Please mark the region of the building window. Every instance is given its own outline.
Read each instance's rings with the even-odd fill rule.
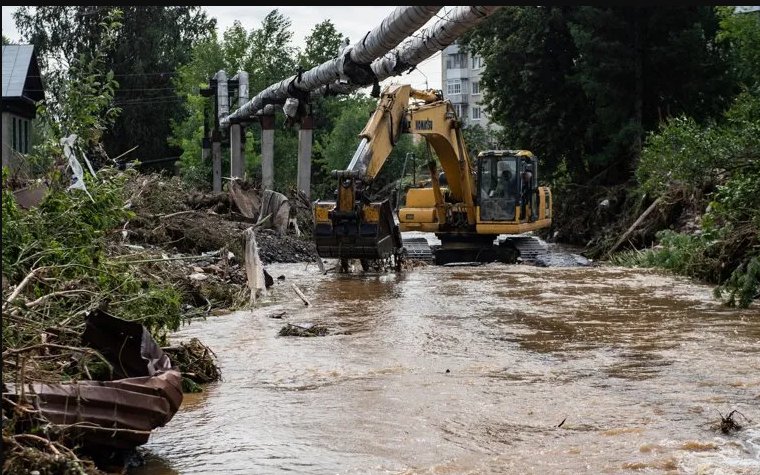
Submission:
[[[457,104],[453,104],[454,110],[456,114],[457,118],[462,119],[462,118],[466,118],[466,110],[465,105],[460,103],[455,103]]]
[[[462,90],[461,79],[455,79],[453,80],[448,80],[447,83],[447,95],[461,94]]]
[[[471,69],[480,69],[482,66],[482,58],[479,56],[472,56],[471,61],[472,66]]]
[[[12,148],[14,151],[17,150],[17,121],[15,117],[12,117]]]
[[[479,87],[479,82],[477,81],[473,81],[471,86],[472,92],[473,95],[477,95],[480,94]]]
[[[472,120],[480,120],[481,116],[480,118],[481,114],[480,107],[472,107]]]
[[[455,54],[448,55],[446,65],[447,63],[447,69],[461,69],[465,68],[467,63],[466,56],[463,52]]]

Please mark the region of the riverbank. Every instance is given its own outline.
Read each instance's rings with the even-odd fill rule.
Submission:
[[[33,201],[22,200],[3,176],[3,383],[13,383],[17,388],[33,381],[52,383],[104,379],[102,359],[81,341],[85,315],[91,310],[104,310],[119,318],[142,323],[160,346],[167,346],[167,335],[185,323],[234,310],[249,302],[243,253],[245,229],[254,227],[262,263],[314,261],[314,247],[296,197],[292,214],[295,223],[302,222],[297,236],[287,229],[273,229],[267,220],[252,219],[253,208],[240,209],[230,194],[200,195],[183,187],[176,178],[101,168],[97,179],[87,182],[87,194],[80,190],[67,191],[60,182],[39,183]],[[29,470],[100,472],[93,464],[73,450],[70,441],[51,432],[54,427],[29,403],[16,403],[3,396],[4,473],[25,473]],[[198,384],[219,379],[212,352],[199,340],[167,349],[182,372],[184,390],[199,390]],[[31,427],[21,421],[33,413],[38,421]],[[256,191],[248,186],[249,197]],[[39,430],[49,436],[39,438]]]

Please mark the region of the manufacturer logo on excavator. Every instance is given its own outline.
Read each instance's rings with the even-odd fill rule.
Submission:
[[[426,120],[415,120],[415,125],[416,129],[421,130],[432,130],[433,128],[433,124],[432,120],[428,119]]]

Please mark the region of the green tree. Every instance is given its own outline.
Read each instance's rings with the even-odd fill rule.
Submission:
[[[328,19],[316,25],[305,39],[306,47],[300,59],[300,64],[304,69],[308,70],[336,57],[343,38],[343,34],[337,31],[331,20]]]
[[[243,69],[250,62],[249,43],[249,35],[239,20],[235,20],[232,26],[223,32],[223,40],[219,45],[221,49],[222,55],[219,59],[223,60],[223,64],[226,68],[230,68],[226,71],[230,74]]]
[[[721,30],[718,35],[718,40],[722,43],[729,45],[731,64],[739,82],[748,88],[757,91],[760,86],[760,12],[756,10],[747,12],[738,12],[735,7],[716,7],[720,18],[720,24]]]
[[[194,48],[191,61],[179,69],[175,79],[176,88],[186,99],[188,114],[185,118],[173,122],[171,143],[182,148],[180,171],[183,177],[197,186],[210,187],[212,176],[212,161],[203,163],[201,159],[201,146],[204,134],[204,119],[210,128],[214,127],[214,100],[200,96],[200,88],[208,86],[210,77],[220,70],[225,70],[229,79],[240,69],[249,73],[249,90],[252,97],[266,87],[295,73],[297,49],[289,45],[293,35],[290,29],[291,21],[274,10],[265,17],[260,27],[246,31],[238,20],[223,33],[221,41],[215,33],[207,41],[199,42]],[[295,183],[297,162],[297,134],[293,131],[281,130],[284,122],[278,118],[275,140],[275,188],[286,192],[288,186]],[[260,181],[260,145],[261,129],[258,123],[246,126],[246,170],[249,178]],[[222,175],[229,174],[229,152],[226,148],[223,152]],[[239,106],[233,98],[231,111]],[[221,134],[226,135],[229,130],[223,129]]]
[[[172,78],[178,67],[189,61],[193,45],[210,35],[215,25],[215,20],[209,19],[199,6],[124,6],[120,7],[64,6],[39,6],[35,7],[20,7],[13,15],[22,38],[37,46],[50,95],[56,97],[59,81],[48,79],[62,72],[79,55],[91,56],[101,39],[98,25],[116,8],[125,13],[114,49],[105,60],[107,67],[112,69],[121,86],[114,102],[123,109],[115,124],[104,137],[104,143],[109,156],[114,157],[136,146],[138,151],[131,156],[147,160],[164,158],[179,153],[166,142],[170,131],[170,119],[180,117],[184,110],[183,99],[176,96]]]
[[[60,138],[76,133],[78,146],[83,148],[92,159],[91,151],[97,147],[105,131],[112,127],[122,109],[114,106],[114,98],[119,85],[106,63],[109,53],[113,50],[121,23],[121,13],[118,9],[112,11],[100,26],[100,42],[93,50],[91,55],[81,54],[72,60],[70,66],[64,73],[55,77],[60,81],[56,84],[57,93],[54,100],[45,100],[38,104],[39,131],[42,139],[29,158],[33,174],[44,174],[52,163],[53,158],[61,155]]]
[[[686,113],[698,120],[719,115],[735,90],[727,70],[724,47],[717,43],[718,19],[714,8],[708,7],[505,7],[462,40],[468,49],[482,55],[487,67],[482,80],[486,106],[493,119],[504,127],[506,146],[530,149],[545,161],[548,173],[562,167],[576,181],[595,177],[599,183],[618,183],[631,177],[640,153],[643,133],[656,129],[664,118]]]
[[[503,126],[500,140],[502,148],[529,149],[543,160],[548,174],[565,161],[579,176],[586,173],[583,161],[584,139],[590,112],[588,103],[580,86],[567,79],[573,73],[577,52],[567,24],[574,7],[524,7],[515,6],[503,8],[460,40],[469,51],[482,57],[486,65],[481,81],[485,107],[493,121]]]
[[[6,36],[3,33],[2,38],[2,45],[8,45],[12,44],[11,40]]]
[[[466,145],[468,154],[472,160],[474,159],[480,151],[498,148],[497,145],[499,140],[496,133],[490,126],[486,128],[479,124],[475,124],[462,127],[463,138]]]
[[[643,134],[658,127],[664,118],[684,113],[698,120],[718,115],[726,106],[733,91],[726,75],[726,64],[716,42],[718,19],[713,7],[581,7],[574,13],[570,29],[578,52],[573,80],[579,84],[594,108],[594,115],[586,134],[588,158],[592,173],[606,171],[606,181],[612,183],[626,180],[634,170],[641,151]]]
[[[251,31],[248,38],[250,45],[244,67],[250,76],[250,85],[252,94],[261,91],[271,85],[295,74],[298,54],[298,50],[292,46],[293,33],[291,29],[292,21],[280,13],[278,9],[274,9],[264,19],[260,28]]]
[[[202,158],[202,145],[206,124],[209,130],[213,128],[214,112],[214,100],[200,95],[200,89],[208,87],[210,75],[225,67],[223,48],[224,43],[218,42],[216,32],[210,38],[199,43],[194,47],[191,61],[187,64],[179,67],[173,81],[178,94],[186,98],[186,114],[182,120],[171,119],[172,134],[169,139],[171,145],[182,150],[181,157],[178,163],[180,173],[187,182],[201,188],[210,188],[212,183],[212,167],[211,160],[204,162]],[[228,156],[223,155],[224,165],[228,166]]]

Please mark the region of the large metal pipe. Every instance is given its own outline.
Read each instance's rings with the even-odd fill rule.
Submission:
[[[359,42],[344,50],[335,58],[299,75],[288,78],[265,89],[228,116],[224,117],[220,116],[220,126],[227,127],[231,120],[247,118],[252,116],[260,110],[266,100],[281,101],[289,97],[307,97],[310,92],[318,87],[330,84],[342,78],[355,83],[370,83],[374,80],[372,71],[368,66],[372,60],[388,52],[402,41],[421,27],[440,10],[441,6],[399,6],[380,25],[372,30]]]
[[[450,45],[459,37],[502,7],[503,6],[458,6],[449,15],[436,21],[433,25],[423,30],[415,37],[372,63],[371,67],[377,78],[381,81],[390,77],[400,75]],[[360,88],[371,85],[371,83],[359,83],[343,84],[336,82],[325,87],[313,90],[312,97],[322,95],[326,92],[344,94],[350,93]]]
[[[423,30],[414,38],[372,63],[371,67],[379,81],[402,74],[451,44],[460,36],[502,7],[498,6],[458,6],[447,16],[439,20],[431,26]],[[371,82],[352,82],[348,83],[338,81],[315,89],[309,94],[313,98],[328,94],[348,94],[372,84]],[[262,113],[258,110],[257,115]]]
[[[386,55],[382,58],[373,62],[371,66],[378,78],[383,79],[398,75],[432,56],[437,52],[441,51],[451,44],[459,37],[502,7],[498,6],[460,6],[453,10],[447,17],[440,19],[430,27],[424,30],[420,36],[412,39],[394,52]]]
[[[220,123],[229,116],[229,105],[228,84],[226,72],[223,70],[219,70],[213,77],[217,82],[217,97],[216,95],[218,111],[217,111]]]

